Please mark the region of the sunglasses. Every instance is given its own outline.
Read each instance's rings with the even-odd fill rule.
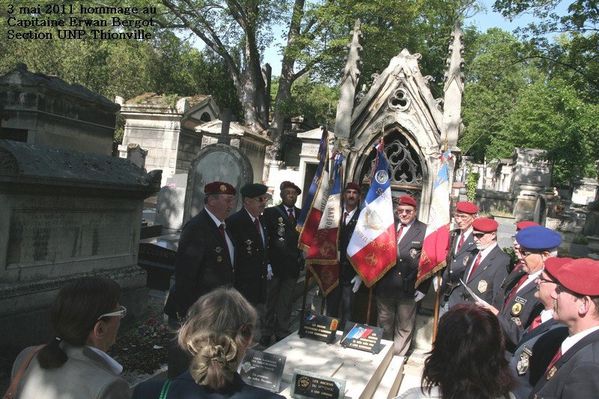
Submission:
[[[550,283],[557,284],[557,282],[556,281],[551,279],[547,279],[543,277],[539,276],[537,279],[538,284],[546,283]]]
[[[120,305],[117,310],[113,311],[114,312],[107,313],[100,315],[97,319],[97,321],[103,319],[101,318],[110,317],[117,317],[124,318],[127,312],[127,310],[125,306]]]
[[[410,209],[397,209],[397,213],[400,214],[410,214],[414,212],[414,210]]]
[[[473,237],[479,238],[479,239],[483,237],[483,236],[488,233],[473,233]]]

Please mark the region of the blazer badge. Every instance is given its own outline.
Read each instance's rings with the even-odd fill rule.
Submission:
[[[477,288],[480,293],[482,293],[486,292],[487,288],[488,288],[488,284],[486,280],[480,280],[478,284]]]

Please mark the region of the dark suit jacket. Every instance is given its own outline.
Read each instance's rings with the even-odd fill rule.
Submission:
[[[500,246],[495,246],[481,262],[479,266],[466,282],[468,287],[477,295],[482,299],[499,309],[503,303],[503,293],[501,285],[507,274],[507,266],[510,261],[510,257],[501,250]],[[449,299],[449,308],[459,303],[469,302],[473,300],[464,287],[460,285],[452,293]],[[463,280],[467,278],[467,274],[473,265],[477,254],[473,254],[467,268],[463,275]]]
[[[521,339],[526,329],[537,315],[539,315],[543,308],[542,303],[533,295],[536,291],[536,284],[531,282],[519,291],[516,296],[508,302],[504,302],[503,305],[496,308],[500,309],[497,316],[502,330],[504,334],[506,347],[508,351],[513,352],[516,346]],[[506,290],[504,294],[504,301],[508,298],[510,290]],[[513,273],[516,275],[521,275],[521,273]]]
[[[230,216],[227,220],[227,228],[230,230],[235,247],[235,288],[251,303],[255,305],[264,302],[266,293],[266,276],[267,254],[266,248],[261,237],[256,228],[250,216],[243,207],[241,210]],[[267,242],[268,237],[264,229],[264,221],[260,218],[264,237]]]
[[[343,222],[343,217],[341,221],[339,233],[339,243],[340,263],[341,267],[340,272],[340,282],[342,283],[349,284],[356,274],[356,271],[350,263],[347,257],[347,248],[350,240],[355,228],[360,212],[360,208],[358,207],[349,221],[345,225]]]
[[[175,283],[168,297],[164,310],[167,315],[174,318],[184,318],[189,307],[201,296],[220,286],[232,286],[234,279],[233,270],[226,242],[220,233],[217,226],[205,210],[201,212],[186,223],[181,234],[175,262]]]
[[[539,379],[532,392],[530,398],[591,399],[595,399],[599,397],[599,358],[599,331],[595,331],[582,339],[567,351],[555,364],[556,372],[551,376],[551,372],[545,374]]]
[[[284,204],[268,208],[264,210],[263,218],[268,235],[268,253],[270,262],[274,276],[281,279],[292,278],[297,279],[303,264],[303,260],[301,251],[298,247],[299,234],[296,229],[296,222],[289,219]],[[295,218],[299,217],[300,209],[294,206]]]
[[[380,296],[398,296],[402,298],[414,298],[415,285],[422,246],[426,231],[426,224],[416,220],[397,245],[397,262],[377,283],[375,289],[376,294]]]
[[[451,236],[450,248],[447,261],[448,265],[443,272],[443,284],[442,293],[448,293],[448,285],[458,286],[459,282],[459,279],[463,277],[465,269],[472,261],[473,257],[477,251],[472,232],[467,238],[458,252],[454,253],[459,241],[460,230],[456,229],[451,232]]]
[[[223,389],[218,391],[196,384],[189,372],[186,372],[172,380],[168,393],[167,398],[180,399],[283,399],[283,396],[255,387],[245,384],[239,375],[235,374],[233,381],[230,385]],[[137,385],[134,390],[132,399],[158,399],[164,382],[151,380]]]
[[[512,392],[518,399],[526,399],[539,379],[544,373],[553,356],[557,351],[562,342],[568,335],[568,329],[562,324],[553,319],[550,319],[524,335],[518,345],[510,361],[510,368],[513,372],[516,378],[517,384],[515,388]]]

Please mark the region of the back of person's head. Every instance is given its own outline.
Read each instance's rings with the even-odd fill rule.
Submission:
[[[237,290],[230,288],[219,288],[201,297],[190,307],[187,320],[181,328],[179,332],[178,340],[181,347],[192,355],[192,360],[190,366],[190,373],[197,384],[207,386],[213,389],[222,388],[232,381],[239,362],[252,338],[252,333],[257,317],[256,311],[252,306]]]
[[[120,293],[120,287],[115,281],[102,277],[84,277],[69,283],[61,288],[53,304],[51,311],[51,322],[56,336],[40,351],[37,357],[41,367],[47,369],[57,368],[63,365],[67,360],[67,356],[59,344],[63,341],[73,346],[81,346],[85,345],[90,334],[98,320],[98,317],[115,309],[119,301]]]
[[[444,399],[458,398],[463,399],[488,399],[500,397],[509,393],[514,385],[514,380],[508,368],[508,363],[504,354],[504,341],[498,320],[491,312],[479,306],[472,304],[462,304],[454,307],[440,318],[437,335],[430,356],[426,359],[422,379],[423,388],[429,389],[433,386],[438,385]]]

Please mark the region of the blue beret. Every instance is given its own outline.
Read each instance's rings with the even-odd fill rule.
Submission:
[[[542,226],[533,226],[519,231],[515,236],[516,240],[521,247],[529,250],[538,251],[554,249],[558,247],[562,241],[560,234],[555,231]]]

